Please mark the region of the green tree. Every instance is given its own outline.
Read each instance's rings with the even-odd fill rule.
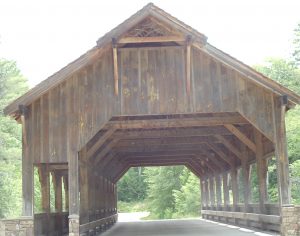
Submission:
[[[293,55],[292,53],[293,58],[298,66],[300,66],[300,21],[294,30],[294,34],[293,47]]]
[[[12,217],[20,214],[22,201],[21,196],[21,127],[13,120],[8,117],[5,117],[3,113],[3,108],[10,102],[24,93],[28,88],[25,78],[21,75],[20,71],[17,67],[15,62],[2,59],[0,59],[0,204],[0,218],[5,217]]]
[[[174,217],[198,216],[200,215],[200,206],[201,208],[200,199],[201,198],[200,191],[200,181],[198,177],[197,177],[188,170],[186,169],[185,168],[180,178],[182,181],[182,185],[180,190],[173,190],[173,195],[175,199],[175,212]]]
[[[134,168],[130,168],[130,169],[121,179],[118,183],[118,198],[120,201],[131,202],[140,201],[145,199],[147,191],[147,182],[145,181],[144,168],[142,167],[136,167]]]
[[[145,171],[145,175],[146,175],[149,188],[148,189],[148,196],[152,217],[160,219],[172,218],[173,214],[175,211],[175,198],[173,194],[174,190],[180,190],[182,186],[180,177],[184,170],[185,166],[170,166],[172,167],[167,167],[147,168]]]

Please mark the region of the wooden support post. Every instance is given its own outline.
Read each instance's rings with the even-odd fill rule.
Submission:
[[[287,101],[287,96],[283,96],[277,99],[274,95],[273,100],[272,108],[273,112],[273,121],[274,137],[275,151],[277,166],[278,189],[279,201],[280,206],[289,205],[291,202],[291,195],[289,173],[289,163],[287,149],[286,135],[285,120],[285,116]]]
[[[221,210],[222,204],[222,196],[221,183],[221,179],[219,174],[218,173],[215,177],[216,187],[216,194],[217,206],[217,210]]]
[[[85,146],[79,153],[79,169],[80,175],[79,179],[80,201],[80,224],[88,223],[89,221],[89,171],[88,164],[87,151]]]
[[[244,212],[249,212],[249,203],[251,194],[250,181],[250,175],[251,171],[250,170],[249,157],[248,150],[247,150],[245,145],[243,145],[242,148],[243,161],[242,162],[243,181],[244,193]]]
[[[210,204],[210,200],[209,187],[208,181],[209,183],[209,181],[206,177],[205,182],[205,192],[206,198],[205,196],[206,202],[206,209],[209,209]]]
[[[224,198],[223,196],[224,200],[224,210],[228,210],[230,203],[229,194],[228,179],[228,174],[229,173],[225,172],[223,174],[223,194]]]
[[[54,188],[55,198],[55,212],[58,213],[59,213],[56,218],[55,226],[56,230],[59,234],[59,235],[63,234],[62,215],[61,216],[62,210],[62,177],[60,173],[56,171],[51,173],[52,175],[52,180]]]
[[[68,178],[69,182],[69,235],[79,236],[79,224],[80,226],[79,219],[80,210],[79,193],[79,174],[78,157],[78,153],[76,152],[70,152],[68,160],[69,160],[68,165],[69,163],[69,174]]]
[[[30,114],[26,106],[20,105],[19,108],[21,116],[22,128],[22,196],[23,204],[22,215],[24,216],[28,216],[33,217],[33,207],[34,209],[33,200],[33,195],[34,183],[33,178],[34,174],[33,161],[32,163],[33,158],[29,153],[30,149],[29,138],[30,127],[29,122],[28,123]]]
[[[62,211],[62,177],[60,173],[58,172],[52,172],[52,179],[54,188],[55,196],[55,212],[57,212],[61,213]]]
[[[112,39],[113,56],[113,60],[114,76],[114,83],[115,95],[118,96],[119,92],[119,87],[118,87],[119,82],[118,67],[118,59],[117,46],[117,42],[115,38]]]
[[[237,174],[237,170],[238,169],[235,168],[231,169],[231,179],[232,191],[233,205],[232,203],[233,207],[233,211],[237,211],[237,206],[239,197],[238,196],[238,187]]]
[[[265,203],[266,203],[268,198],[267,187],[267,161],[263,156],[263,147],[262,134],[258,131],[255,128],[254,134],[257,151],[256,154],[257,171],[259,186],[259,200],[260,210],[262,214],[266,214],[266,210]]]
[[[65,196],[65,205],[64,207],[66,211],[69,211],[69,192],[68,181],[68,177],[69,176],[65,175],[63,177],[64,188]]]
[[[205,191],[205,185],[203,180],[201,179],[200,178],[200,182],[201,198],[201,209],[202,209],[204,210],[206,206]]]
[[[41,165],[40,165],[38,170],[39,174],[39,178],[41,186],[41,199],[42,209],[44,213],[50,213],[50,176],[49,169],[47,164],[43,164]]]
[[[188,36],[186,40],[186,89],[188,97],[190,96],[191,82],[191,36]]]
[[[211,206],[213,210],[215,206],[215,181],[213,177],[210,177],[209,181],[210,191],[210,196]]]

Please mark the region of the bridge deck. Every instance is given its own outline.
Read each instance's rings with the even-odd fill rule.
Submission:
[[[233,236],[237,236],[274,235],[276,234],[271,234],[255,233],[255,231],[250,231],[246,232],[241,230],[237,227],[231,228],[225,225],[222,225],[201,220],[193,219],[195,220],[173,220],[151,221],[125,222],[119,222],[113,227],[101,236],[151,236],[162,235],[175,236],[179,235],[192,236],[205,236],[212,235]]]

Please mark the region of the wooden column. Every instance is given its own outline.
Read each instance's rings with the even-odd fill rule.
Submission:
[[[80,175],[79,179],[80,201],[80,222],[81,224],[90,222],[89,221],[89,176],[88,159],[86,153],[86,148],[83,148],[79,153],[79,169]]]
[[[55,196],[55,211],[61,213],[62,211],[62,177],[60,173],[58,172],[52,172],[52,179],[54,188]]]
[[[79,171],[78,160],[78,156],[77,152],[76,155],[74,152],[74,155],[70,156],[69,161],[69,174],[68,178],[69,182],[69,214],[72,215],[76,215],[79,217],[80,208],[79,197]]]
[[[255,130],[254,133],[255,140],[256,146],[256,155],[257,171],[259,186],[259,200],[260,210],[262,214],[266,213],[265,203],[266,203],[268,198],[267,191],[267,161],[263,156],[263,144],[262,135],[259,131]]]
[[[23,204],[22,215],[24,216],[28,216],[33,217],[34,212],[33,197],[34,193],[33,191],[34,187],[33,174],[34,170],[33,165],[33,161],[32,163],[33,158],[30,154],[30,133],[31,129],[30,128],[29,119],[31,114],[27,107],[21,105],[20,104],[19,109],[21,115],[22,131],[22,198]]]
[[[233,211],[237,211],[237,206],[239,197],[238,196],[238,188],[237,173],[237,169],[235,168],[234,167],[231,171],[231,178],[232,190],[233,204],[232,202],[233,207]]]
[[[208,183],[209,181],[207,177],[204,181],[205,181],[205,192],[206,198],[205,196],[206,202],[206,209],[210,209],[208,208],[210,205],[210,196]]]
[[[277,171],[279,199],[280,206],[287,205],[291,204],[291,190],[289,174],[289,163],[287,149],[286,135],[285,120],[285,115],[287,102],[287,96],[283,96],[277,99],[274,94],[273,101],[273,117],[274,137],[275,151],[277,166]]]
[[[222,202],[222,198],[221,183],[220,175],[219,174],[215,176],[216,186],[216,194],[217,206],[217,210],[221,210]]]
[[[69,192],[68,181],[68,177],[67,175],[63,175],[64,190],[65,194],[65,206],[64,206],[66,211],[69,211]]]
[[[46,164],[41,164],[43,165],[40,165],[38,170],[39,174],[39,178],[41,185],[41,197],[42,209],[44,213],[50,213],[50,175],[48,167]]]
[[[215,205],[215,187],[214,178],[212,177],[210,177],[209,181],[210,191],[210,195],[211,207],[213,208]]]
[[[205,209],[206,205],[205,192],[205,185],[203,180],[201,179],[200,178],[200,182],[201,198],[201,209]]]
[[[223,174],[223,190],[224,206],[225,210],[228,210],[230,203],[229,195],[228,180],[228,174],[229,173],[225,172]]]
[[[61,235],[63,231],[62,218],[62,214],[61,216],[62,210],[62,177],[60,172],[56,171],[55,171],[51,173],[52,175],[52,180],[54,188],[55,200],[55,212],[59,213],[56,217],[55,227],[58,233]]]
[[[250,173],[251,173],[250,169],[249,158],[249,154],[247,150],[245,145],[243,145],[242,148],[242,154],[244,157],[242,161],[243,182],[244,190],[244,212],[249,212],[249,203],[251,194],[250,181]]]

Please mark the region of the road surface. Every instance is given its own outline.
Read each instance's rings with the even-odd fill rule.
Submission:
[[[151,221],[135,221],[119,222],[106,232],[100,235],[103,236],[177,236],[181,235],[188,236],[208,236],[212,235],[233,236],[268,236],[276,234],[265,233],[261,233],[233,226],[216,223],[200,219],[193,219],[189,220],[173,220]]]

